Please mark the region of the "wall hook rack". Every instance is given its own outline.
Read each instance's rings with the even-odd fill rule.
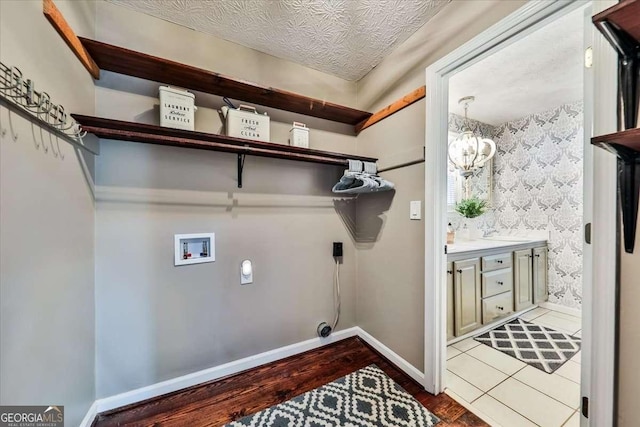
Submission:
[[[243,184],[242,178],[243,176],[243,172],[246,154],[238,154],[237,159],[237,186],[238,188],[242,188]]]
[[[100,154],[97,150],[90,149],[83,139],[87,134],[73,118],[67,113],[62,105],[53,103],[49,95],[43,91],[37,91],[33,80],[24,78],[22,73],[16,66],[8,66],[0,61],[0,103],[25,118],[33,122],[37,122],[40,126],[77,147],[86,150],[92,154]],[[18,134],[14,132],[10,118],[9,120],[10,132],[14,141],[18,140]],[[6,135],[6,131],[1,134]]]

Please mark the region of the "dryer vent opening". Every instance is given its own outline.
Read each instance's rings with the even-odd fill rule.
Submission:
[[[329,326],[326,322],[322,322],[318,327],[317,330],[318,336],[322,338],[326,338],[327,337],[331,334],[332,330],[331,326]]]

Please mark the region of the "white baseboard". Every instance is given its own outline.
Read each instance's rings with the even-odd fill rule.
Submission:
[[[94,420],[98,412],[97,407],[98,409],[98,401],[94,401],[81,422],[79,426],[80,427],[90,427]]]
[[[358,326],[338,331],[327,338],[315,338],[272,350],[224,364],[140,388],[116,395],[96,400],[85,417],[80,427],[89,427],[96,414],[139,402],[179,390],[214,380],[317,348],[344,339],[357,336],[361,338],[408,375],[421,384],[424,384],[424,374],[396,353]]]
[[[415,367],[374,337],[359,327],[357,327],[358,331],[358,336],[370,345],[404,372],[420,384],[423,385],[425,378],[424,373]]]
[[[559,304],[547,302],[543,302],[539,304],[540,307],[560,312],[566,314],[572,315],[577,317],[581,317],[582,313],[580,309],[571,308]]]
[[[217,366],[140,388],[116,395],[96,400],[98,413],[143,401],[155,397],[182,389],[214,380],[265,364],[320,347],[347,338],[357,336],[361,330],[358,326],[334,332],[329,338],[315,338],[258,354]]]

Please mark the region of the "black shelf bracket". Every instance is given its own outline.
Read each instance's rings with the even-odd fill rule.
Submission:
[[[622,123],[625,129],[635,128],[637,124],[640,99],[640,42],[621,29],[607,21],[599,22],[600,30],[618,54],[618,111],[622,116]]]
[[[238,188],[242,188],[243,184],[243,173],[245,158],[246,154],[238,154],[237,159],[237,186]]]
[[[622,29],[607,21],[603,21],[598,24],[601,31],[618,54],[618,112],[620,121],[625,130],[637,127],[640,102],[640,41],[636,40]],[[615,143],[607,143],[607,147],[618,155],[618,191],[622,216],[624,245],[626,253],[633,253],[634,249],[638,215],[638,205],[640,197],[640,152]]]
[[[640,153],[621,146],[615,147],[618,154],[618,189],[622,215],[624,245],[626,253],[633,253],[636,233],[640,195]]]

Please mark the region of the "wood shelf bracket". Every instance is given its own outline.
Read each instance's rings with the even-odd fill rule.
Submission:
[[[100,69],[83,45],[80,40],[64,18],[62,14],[52,0],[43,0],[43,13],[47,19],[87,70],[95,80],[100,80]]]
[[[355,127],[356,133],[358,134],[363,130],[384,119],[396,113],[422,99],[426,96],[426,86],[421,86],[410,93],[404,96],[400,99],[385,107],[359,123]]]

